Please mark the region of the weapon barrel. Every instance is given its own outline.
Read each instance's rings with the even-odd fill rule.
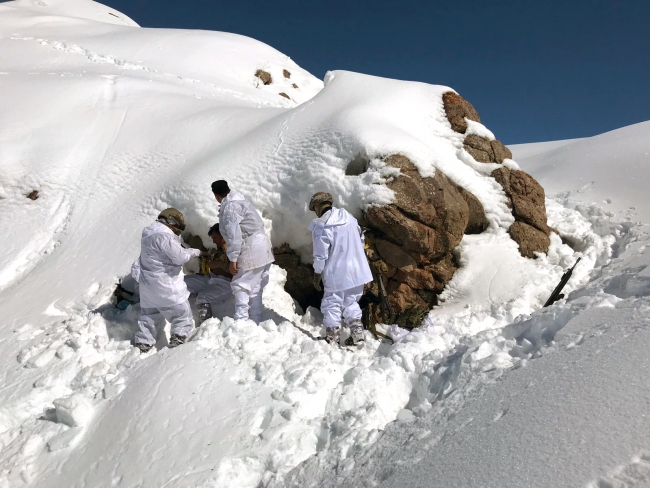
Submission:
[[[549,298],[544,305],[544,307],[550,306],[555,302],[562,298],[561,292],[568,281],[571,277],[573,271],[579,262],[580,262],[581,258],[579,257],[572,267],[565,272],[562,276],[560,281]]]

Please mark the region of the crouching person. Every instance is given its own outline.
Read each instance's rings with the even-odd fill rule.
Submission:
[[[323,323],[326,328],[326,341],[331,344],[339,344],[341,317],[350,330],[350,339],[353,345],[364,340],[361,309],[358,302],[363,294],[364,285],[374,280],[364,251],[364,238],[356,219],[344,209],[333,207],[332,194],[320,192],[313,195],[308,208],[315,212],[318,217],[311,222],[309,229],[312,233],[314,265],[314,286],[320,291],[321,278],[324,286],[324,294],[321,304],[321,311],[324,315]]]
[[[231,284],[232,275],[229,270],[229,261],[225,251],[226,243],[219,229],[218,222],[209,229],[208,234],[217,248],[207,252],[202,261],[201,274],[191,274],[184,277],[189,292],[197,294],[196,301],[200,324],[213,316],[212,303],[224,301],[232,297]]]
[[[227,256],[230,262],[229,269],[233,276],[231,286],[235,301],[235,320],[248,319],[260,323],[263,308],[262,299],[264,287],[268,284],[270,268],[275,259],[273,253],[271,243],[264,230],[264,224],[256,209],[240,192],[230,189],[225,180],[219,180],[212,183],[212,190],[216,199],[220,203],[219,216],[220,231],[227,244]]]
[[[168,208],[161,213],[153,224],[143,230],[141,242],[141,253],[132,270],[132,274],[139,283],[141,314],[138,324],[139,329],[135,336],[135,346],[142,352],[148,352],[155,343],[158,330],[163,327],[166,319],[171,323],[171,336],[169,342],[169,348],[175,347],[185,342],[194,326],[192,312],[188,301],[189,293],[183,278],[182,265],[194,257],[200,256],[201,250],[183,248],[178,237],[185,227],[183,214],[174,208]]]

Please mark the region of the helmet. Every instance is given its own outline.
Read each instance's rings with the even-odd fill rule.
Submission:
[[[183,214],[175,208],[168,208],[159,213],[158,220],[182,231],[185,229],[185,226]]]
[[[318,192],[312,196],[311,200],[309,204],[309,210],[314,211],[316,207],[325,203],[333,204],[333,199],[331,193],[322,192]]]

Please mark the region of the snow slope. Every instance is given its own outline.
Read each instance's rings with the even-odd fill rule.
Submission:
[[[457,372],[505,371],[533,357],[525,343],[501,336],[503,327],[541,307],[565,268],[582,256],[568,291],[587,284],[593,269],[607,264],[632,233],[633,225],[619,226],[592,206],[586,211],[566,200],[548,201],[549,222],[564,237],[553,236],[550,253],[533,261],[521,257],[506,231],[513,220],[500,187],[489,175],[494,166],[474,162],[445,118],[441,96],[449,88],[334,71],[321,82],[270,47],[246,37],[223,33],[143,29],[121,14],[88,0],[17,1],[0,4],[0,221],[4,231],[0,238],[0,375],[0,486],[267,486],[284,483],[284,475],[302,463],[325,467],[309,478],[315,480],[329,472],[349,474],[360,456],[375,444],[388,423],[428,417],[456,379],[447,366],[455,351],[470,351]],[[313,339],[322,333],[317,309],[302,315],[282,288],[285,273],[275,266],[265,299],[264,324],[233,322],[230,302],[181,349],[167,350],[162,336],[157,349],[142,357],[130,344],[140,308],[136,305],[119,314],[108,302],[117,280],[126,274],[138,254],[140,232],[168,205],[183,210],[190,230],[203,236],[219,214],[208,184],[221,177],[251,198],[263,215],[274,244],[289,243],[308,262],[311,256],[307,202],[314,191],[332,191],[338,204],[357,214],[368,204],[390,202],[394,195],[382,184],[393,176],[380,157],[399,152],[411,158],[424,176],[440,170],[481,199],[491,225],[481,236],[466,236],[458,250],[462,266],[445,292],[445,306],[432,310],[423,327],[411,333],[394,329],[395,346],[369,340],[361,350],[333,349]],[[362,175],[346,175],[346,167],[358,154],[370,162]],[[264,86],[253,74],[260,68],[272,73],[273,83]],[[40,191],[37,201],[25,198],[33,189]]]
[[[559,193],[546,203],[553,209],[577,209],[595,232],[612,239],[612,258],[592,271],[588,284],[570,294],[567,301],[517,319],[502,329],[465,338],[448,355],[428,385],[428,393],[434,400],[431,410],[414,418],[404,418],[389,425],[377,443],[359,451],[342,469],[336,456],[326,455],[311,459],[296,468],[280,486],[421,487],[433,486],[482,487],[638,487],[650,485],[650,423],[648,419],[650,320],[650,225],[628,221],[629,211],[614,215],[606,198],[622,207],[634,206],[639,215],[648,215],[650,204],[645,189],[635,181],[649,181],[650,165],[645,157],[650,123],[646,122],[587,139],[515,146],[512,153],[547,188],[554,188]],[[636,169],[624,175],[632,181],[626,186],[620,174],[613,175],[609,159],[594,161],[587,155],[603,155],[614,149],[622,166]],[[589,175],[596,183],[587,192],[580,186],[580,175]],[[495,365],[494,357],[506,354],[514,363]]]
[[[580,191],[580,198],[586,202],[595,202],[605,210],[622,218],[646,223],[650,222],[650,210],[648,206],[648,169],[650,165],[650,121],[622,128],[589,138],[546,143],[511,146],[513,157],[542,183],[548,195],[555,195],[570,191]]]

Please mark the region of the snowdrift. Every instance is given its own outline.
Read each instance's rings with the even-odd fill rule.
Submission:
[[[388,426],[378,441],[347,460],[348,471],[334,453],[311,458],[291,472],[279,486],[426,487],[434,480],[442,486],[535,487],[586,486],[591,488],[645,486],[650,482],[649,425],[647,417],[648,332],[650,324],[650,259],[647,254],[650,227],[644,217],[650,209],[645,189],[636,180],[647,181],[650,168],[647,152],[650,124],[646,122],[587,139],[512,146],[514,157],[550,191],[549,208],[558,210],[558,230],[575,247],[595,244],[571,239],[567,229],[586,224],[610,244],[612,256],[595,268],[587,284],[569,295],[567,301],[518,319],[498,331],[487,331],[464,339],[433,369],[427,384],[436,401],[426,415],[402,418]],[[627,174],[613,170],[611,160],[601,156],[614,153],[621,167],[635,169]],[[498,364],[494,359],[500,356],[514,363]],[[585,186],[582,179],[588,177],[596,183]]]
[[[323,460],[324,469],[345,476],[391,421],[424,418],[457,384],[448,358],[468,341],[480,341],[462,363],[471,369],[504,371],[531,358],[535,350],[519,349],[521,340],[501,335],[502,328],[540,307],[566,267],[582,257],[568,291],[588,283],[590,270],[607,263],[617,239],[573,207],[547,201],[549,224],[563,236],[552,234],[549,253],[534,260],[523,258],[506,232],[513,218],[502,190],[463,149],[462,137],[450,128],[441,97],[449,88],[334,71],[322,83],[271,47],[245,37],[221,33],[142,29],[121,13],[87,0],[27,1],[0,3],[0,169],[0,246],[0,312],[3,334],[0,344],[3,384],[0,395],[0,486],[263,486],[283,482],[284,475],[303,461]],[[139,234],[165,206],[183,210],[191,232],[204,236],[219,214],[208,184],[221,177],[251,198],[263,215],[275,246],[287,242],[308,263],[310,251],[307,202],[314,191],[331,191],[339,204],[358,215],[367,205],[392,203],[394,196],[384,183],[395,174],[379,158],[398,153],[408,157],[424,177],[439,171],[480,198],[491,226],[483,234],[464,237],[456,253],[461,266],[444,293],[445,306],[432,310],[422,327],[410,334],[395,329],[396,346],[370,341],[359,351],[333,349],[313,338],[321,333],[318,310],[299,315],[292,299],[281,289],[286,273],[274,266],[261,327],[230,320],[227,303],[221,316],[206,323],[191,342],[176,350],[161,349],[142,357],[130,345],[139,310],[137,305],[120,314],[107,303],[114,286],[139,253]],[[363,174],[345,174],[349,164],[360,155],[371,163]],[[266,85],[254,74],[262,69],[274,80]],[[476,134],[491,135],[483,125],[475,124]],[[25,197],[37,189],[37,200]]]

